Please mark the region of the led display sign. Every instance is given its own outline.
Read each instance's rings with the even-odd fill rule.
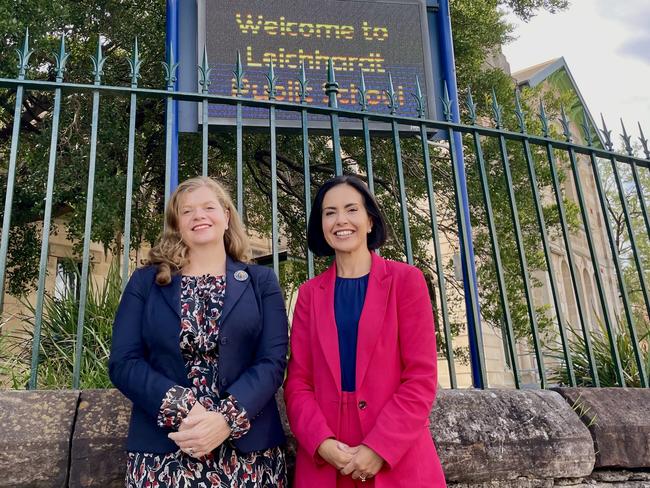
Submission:
[[[358,89],[362,70],[365,78],[368,110],[372,112],[388,113],[388,97],[385,92],[388,87],[388,74],[391,73],[400,115],[417,117],[417,106],[414,96],[417,75],[424,95],[430,100],[435,100],[425,2],[418,0],[207,0],[199,2],[198,21],[198,52],[202,55],[205,44],[211,69],[210,93],[231,96],[236,95],[234,74],[236,52],[240,52],[244,73],[242,97],[263,100],[267,99],[269,63],[273,62],[277,82],[275,100],[300,103],[300,66],[304,63],[308,83],[306,103],[313,106],[327,106],[328,98],[323,88],[327,78],[328,59],[332,58],[339,88],[338,101],[339,108],[360,109]],[[235,116],[235,107],[211,104],[209,108],[210,124],[233,125]],[[268,109],[244,107],[244,126],[268,126]],[[299,114],[278,110],[278,127],[299,127]],[[310,116],[310,126],[328,127],[327,117]],[[358,128],[359,124],[342,120],[342,128]]]

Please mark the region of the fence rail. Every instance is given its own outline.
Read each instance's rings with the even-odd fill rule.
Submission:
[[[366,82],[360,72],[359,110],[338,108],[335,69],[330,59],[325,90],[330,106],[316,107],[305,103],[307,82],[304,67],[296,72],[301,104],[276,100],[276,75],[271,63],[267,77],[268,101],[242,98],[244,72],[239,55],[233,70],[233,97],[208,93],[210,69],[206,55],[200,67],[198,93],[174,92],[177,64],[164,62],[166,90],[139,87],[140,64],[137,41],[129,61],[131,83],[127,86],[102,85],[104,59],[100,44],[93,59],[93,83],[87,84],[63,81],[68,57],[63,36],[55,60],[55,81],[26,79],[31,52],[27,33],[19,57],[17,78],[0,78],[0,88],[15,98],[12,129],[7,159],[2,161],[5,193],[0,251],[0,312],[5,299],[12,220],[13,202],[20,159],[21,119],[27,92],[52,94],[50,135],[29,386],[37,388],[48,259],[58,158],[62,149],[60,140],[63,99],[90,95],[91,116],[88,160],[79,298],[72,386],[78,389],[80,382],[88,284],[92,273],[90,253],[95,204],[95,181],[101,128],[100,105],[128,100],[128,134],[121,265],[122,284],[127,280],[130,262],[135,169],[138,162],[138,101],[159,100],[165,104],[164,203],[171,193],[172,155],[171,129],[173,101],[197,102],[201,119],[201,174],[210,173],[208,110],[212,103],[236,107],[234,192],[239,213],[246,212],[245,143],[249,133],[241,115],[245,106],[268,110],[269,205],[268,214],[273,269],[280,275],[280,248],[289,223],[281,218],[280,200],[288,191],[279,177],[277,112],[295,112],[300,118],[300,130],[290,135],[303,167],[288,176],[301,178],[302,206],[298,217],[305,232],[313,190],[318,181],[313,169],[324,162],[312,158],[314,144],[309,122],[313,116],[325,116],[330,122],[326,137],[334,175],[354,170],[367,180],[371,191],[382,194],[383,202],[392,202],[396,237],[402,240],[388,253],[428,268],[448,383],[453,389],[458,386],[457,369],[463,360],[454,353],[459,331],[474,326],[469,342],[476,368],[475,384],[490,386],[485,342],[489,329],[503,338],[503,355],[515,387],[524,387],[522,352],[532,348],[534,383],[543,388],[555,383],[601,385],[601,371],[612,371],[616,384],[648,387],[647,337],[650,324],[650,300],[645,273],[650,257],[650,221],[647,208],[650,157],[648,142],[639,125],[638,149],[622,125],[623,153],[615,151],[611,133],[604,122],[599,130],[583,108],[581,121],[572,120],[562,108],[558,120],[552,120],[541,101],[536,119],[526,119],[518,91],[513,114],[507,114],[492,93],[492,128],[480,113],[469,91],[463,108],[468,124],[451,122],[452,100],[443,92],[444,121],[426,119],[426,101],[417,84],[416,99],[419,117],[402,117],[389,74],[386,89],[390,114],[368,112]],[[470,273],[457,285],[448,256],[459,254],[466,268],[478,268],[478,293]],[[303,244],[293,244],[305,253],[293,256],[307,278],[314,276],[319,264]],[[458,199],[464,184],[472,186],[471,222],[466,221]],[[609,357],[600,361],[593,342],[607,340]],[[340,130],[340,119],[357,121],[359,130],[351,134]],[[507,130],[504,118],[515,114],[518,130]],[[389,131],[380,133],[369,128],[371,122],[384,123]],[[360,158],[350,158],[346,148],[359,146]],[[378,163],[387,159],[385,146],[390,146],[393,166]],[[591,302],[593,289],[586,280],[595,280],[597,301]],[[581,126],[580,142],[574,142],[575,125]],[[539,134],[530,132],[526,125],[535,122]],[[614,209],[620,209],[621,220],[613,223]],[[429,236],[422,238],[421,227],[427,227]],[[465,299],[470,306],[465,310],[459,303]],[[589,206],[595,192],[597,206]],[[474,261],[471,246],[478,248]],[[537,295],[546,288],[546,299]]]

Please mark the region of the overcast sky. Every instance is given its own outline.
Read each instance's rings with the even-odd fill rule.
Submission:
[[[558,57],[564,57],[592,115],[598,122],[602,113],[609,128],[620,132],[620,117],[624,120],[628,132],[633,132],[635,140],[638,135],[637,121],[641,123],[646,138],[650,139],[650,0],[570,0],[570,8],[564,12],[551,15],[544,13],[534,17],[527,25],[512,15],[508,18],[516,26],[515,35],[518,39],[503,47],[503,51],[511,66],[512,72]]]

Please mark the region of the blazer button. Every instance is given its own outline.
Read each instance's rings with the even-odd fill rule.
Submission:
[[[363,400],[362,400],[358,402],[358,406],[360,410],[362,410],[366,409],[367,406],[367,402]]]
[[[226,386],[227,384],[227,380],[224,378],[222,378],[220,384],[221,382],[221,386]]]
[[[220,340],[221,345],[226,345],[228,342],[228,338],[226,337],[222,337]]]

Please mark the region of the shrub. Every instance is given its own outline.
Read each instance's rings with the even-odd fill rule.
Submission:
[[[106,281],[100,286],[94,279],[89,279],[85,311],[81,363],[80,388],[85,389],[112,387],[108,375],[108,362],[112,325],[121,295],[121,280],[119,270],[119,260],[115,259],[110,266]],[[79,298],[70,293],[60,300],[49,294],[45,294],[44,301],[38,371],[38,387],[46,389],[71,388],[76,347],[76,334],[79,306]],[[25,388],[29,378],[35,320],[35,305],[24,300],[25,312],[17,317],[24,323],[23,329],[0,337],[0,387]]]
[[[598,320],[598,329],[590,331],[594,362],[597,370],[601,387],[618,386],[615,364],[612,357],[608,333],[602,321]],[[615,343],[621,362],[625,384],[629,387],[641,387],[641,382],[633,346],[633,341],[627,328],[619,322],[613,331]],[[568,342],[576,379],[577,386],[595,386],[591,376],[584,337],[570,326],[567,330]],[[549,355],[557,360],[556,366],[549,366],[548,380],[565,386],[570,384],[566,365],[562,351],[561,345],[556,343],[548,349],[554,351]],[[645,330],[639,337],[639,346],[642,362],[647,378],[650,373],[650,354],[648,350],[648,338],[650,331]]]

